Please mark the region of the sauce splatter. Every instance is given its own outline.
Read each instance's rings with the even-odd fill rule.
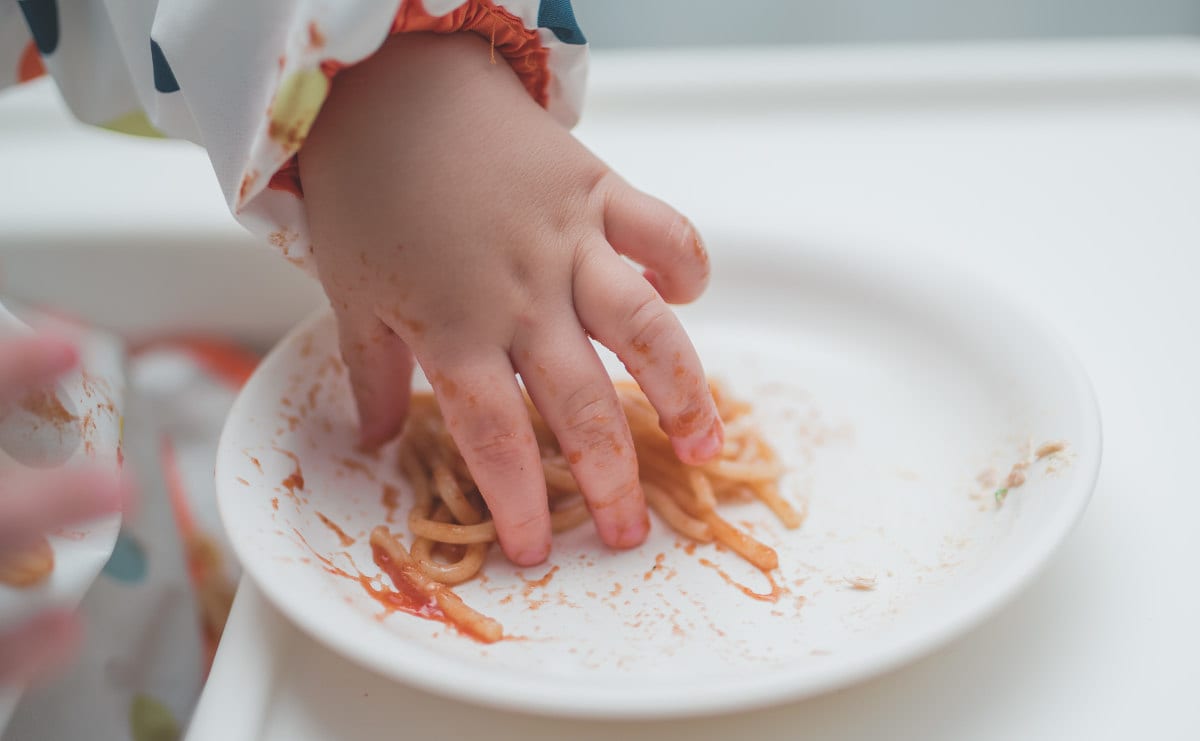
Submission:
[[[713,569],[725,582],[738,589],[747,596],[755,600],[773,603],[778,602],[781,596],[787,592],[786,588],[776,582],[772,573],[768,571],[762,571],[771,587],[771,591],[766,593],[756,592],[747,586],[738,582],[716,564],[703,557],[697,561],[703,566]]]
[[[356,568],[354,575],[335,565],[329,557],[320,554],[313,548],[299,531],[293,528],[293,532],[320,563],[326,572],[359,584],[368,595],[385,609],[383,617],[399,612],[423,619],[441,623],[464,635],[480,642],[487,642],[481,637],[471,632],[468,625],[461,625],[452,620],[441,610],[433,596],[422,591],[415,581],[388,557],[387,553],[380,548],[372,546],[373,561],[392,579],[394,587],[388,587],[379,577],[373,578],[367,576]]]
[[[338,462],[344,469],[358,472],[370,479],[375,481],[375,474],[367,465],[360,461],[348,457],[338,458]]]
[[[526,584],[523,590],[523,597],[529,597],[535,589],[547,586],[559,570],[559,566],[553,566],[547,573],[537,580],[526,579],[522,574],[518,573],[518,577]]]
[[[665,558],[665,553],[658,553],[655,558],[655,563],[644,575],[644,581],[650,581],[656,572],[660,571],[663,569]]]
[[[304,489],[305,483],[299,459],[295,453],[279,448],[274,449],[288,458],[294,463],[294,471],[281,481],[281,485],[287,492],[289,496],[295,503],[299,504],[300,500],[296,492]]]
[[[21,401],[21,407],[25,410],[45,421],[59,427],[75,422],[78,418],[68,411],[54,392],[46,390],[40,390],[29,394]]]
[[[252,464],[253,464],[260,474],[263,473],[263,468],[258,458],[251,456],[248,453],[247,456]]]
[[[272,507],[274,511],[279,511],[279,501],[278,497],[272,497],[271,501]]]
[[[1066,448],[1066,443],[1061,441],[1043,443],[1035,452],[1035,458],[1039,460],[1062,451]]]
[[[351,537],[339,526],[324,514],[318,511],[316,515],[320,521],[338,537],[342,545],[348,547],[356,542],[355,538]]]
[[[392,609],[442,623],[463,635],[483,643],[489,643],[503,639],[494,621],[486,620],[496,626],[497,634],[491,637],[476,631],[479,626],[455,620],[440,607],[434,595],[435,589],[447,589],[433,583],[425,588],[410,572],[410,567],[394,562],[385,549],[373,543],[372,547],[373,561],[391,578],[395,589],[385,593],[387,601],[376,599]]]

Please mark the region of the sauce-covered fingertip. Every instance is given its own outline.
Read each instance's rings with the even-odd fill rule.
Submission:
[[[717,417],[706,432],[683,438],[672,438],[672,444],[679,459],[685,463],[692,465],[698,465],[708,462],[720,454],[724,444],[724,428],[721,420]]]

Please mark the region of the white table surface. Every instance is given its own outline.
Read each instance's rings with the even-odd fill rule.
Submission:
[[[1195,587],[1200,555],[1200,503],[1193,463],[1200,445],[1200,95],[1200,42],[1163,40],[1142,42],[759,52],[705,51],[599,57],[581,138],[635,184],[674,203],[706,228],[786,231],[799,239],[865,243],[883,250],[922,249],[1004,284],[1068,336],[1094,380],[1105,424],[1105,455],[1095,499],[1079,527],[1035,584],[977,630],[913,665],[857,687],[789,706],[723,718],[652,724],[599,724],[516,716],[437,698],[377,678],[304,638],[244,583],[189,738],[303,739],[361,739],[382,737],[603,738],[727,737],[853,739],[1200,738],[1200,594]],[[31,95],[0,101],[0,172],[17,163],[25,185],[0,185],[1,234],[38,234],[68,196],[99,229],[135,222],[153,204],[152,226],[162,234],[201,230],[216,240],[236,240],[200,154],[182,145],[120,143],[122,179],[110,181],[116,155],[98,154],[91,135],[73,131],[65,148],[95,165],[65,183],[10,139],[13,117],[43,120],[47,104]],[[174,173],[165,186],[147,189],[144,180],[155,173]],[[265,707],[261,728],[246,724]],[[254,667],[274,667],[270,682]]]

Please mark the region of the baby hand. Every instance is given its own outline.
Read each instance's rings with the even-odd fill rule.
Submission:
[[[0,562],[19,557],[39,543],[44,535],[52,530],[120,510],[130,496],[129,490],[111,472],[79,468],[63,468],[48,470],[0,471]],[[66,661],[73,653],[80,636],[79,619],[68,613],[54,612],[40,615],[11,631],[0,633],[0,684],[25,682],[37,678]],[[45,386],[76,364],[76,350],[68,343],[44,336],[0,341],[0,403],[16,402],[24,393]]]
[[[507,64],[490,62],[487,42],[466,33],[452,36],[402,35],[393,37],[376,56],[340,75],[299,157],[318,271],[337,317],[341,347],[357,399],[364,441],[375,444],[396,435],[405,420],[414,355],[433,385],[445,419],[492,513],[503,550],[516,564],[535,565],[549,553],[551,527],[539,452],[514,371],[561,444],[605,543],[620,549],[642,543],[649,525],[631,438],[614,387],[588,337],[614,350],[653,403],[680,459],[699,464],[718,454],[724,434],[697,352],[666,302],[690,302],[702,292],[709,276],[706,252],[691,223],[668,206],[628,186],[532,100]],[[644,277],[621,258],[622,254],[648,268]]]

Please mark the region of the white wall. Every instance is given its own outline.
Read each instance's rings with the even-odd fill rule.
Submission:
[[[1162,34],[1200,34],[1200,0],[573,0],[576,15],[586,35],[595,47],[714,44],[903,41],[942,39],[1107,36]]]

